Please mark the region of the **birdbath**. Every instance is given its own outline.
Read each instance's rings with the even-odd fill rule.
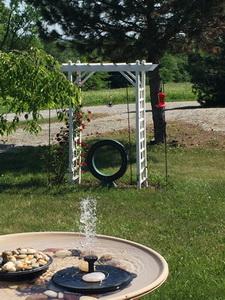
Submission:
[[[95,250],[95,254],[99,257],[110,252],[116,258],[129,274],[136,274],[129,283],[129,284],[122,288],[109,293],[106,292],[99,294],[98,299],[99,297],[105,300],[113,300],[138,299],[158,288],[166,279],[168,275],[168,266],[164,258],[158,253],[152,249],[140,244],[127,240],[115,237],[100,235],[96,235]],[[41,250],[48,248],[79,249],[85,237],[81,233],[67,232],[33,232],[31,233],[22,233],[0,236],[0,252],[6,249],[14,249],[18,247],[32,247],[36,249]],[[10,287],[5,283],[0,281],[0,299],[9,300],[18,299],[18,295],[17,291],[6,287]],[[57,272],[54,269],[54,256],[53,258],[53,262],[50,268],[52,273]],[[27,295],[20,295],[19,299],[24,300],[26,299]],[[65,268],[64,260],[61,269]],[[73,264],[71,256],[71,262],[69,261],[69,264]],[[70,259],[70,256],[67,260],[67,264]]]

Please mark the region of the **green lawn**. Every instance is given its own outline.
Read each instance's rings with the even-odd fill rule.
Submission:
[[[225,171],[224,150],[180,147],[176,148],[168,147],[168,183],[165,182],[165,155],[163,145],[149,148],[148,158],[149,164],[149,175],[151,188],[138,190],[134,186],[130,186],[130,169],[118,182],[118,188],[114,189],[103,188],[99,186],[99,182],[87,171],[83,176],[82,185],[47,185],[47,174],[43,172],[41,167],[40,156],[43,151],[42,147],[25,149],[0,154],[0,209],[1,213],[0,224],[0,234],[6,234],[19,232],[42,231],[79,231],[80,200],[90,196],[97,199],[97,214],[98,218],[97,233],[115,236],[135,241],[154,249],[164,256],[168,263],[170,271],[168,279],[159,289],[141,299],[176,300],[180,299],[211,300],[223,300],[225,293],[225,280],[224,276],[225,266],[225,218],[224,185]],[[128,146],[127,136],[117,134],[116,139]],[[133,184],[135,181],[135,165],[132,165],[133,171]],[[131,147],[135,147],[133,139]]]
[[[96,105],[104,105],[109,102],[113,102],[111,103],[116,104],[126,103],[128,98],[129,103],[135,102],[135,88],[131,86],[127,88],[115,89],[108,89],[96,91],[86,91],[82,92],[82,100],[83,104],[87,106]],[[174,82],[165,84],[164,89],[165,94],[166,92],[166,101],[192,101],[196,100],[196,96],[192,93],[192,84],[188,82],[180,83],[172,83]],[[147,87],[147,100],[148,102],[150,97],[149,92],[149,87]]]
[[[190,82],[186,82],[176,83],[173,82],[165,84],[164,89],[164,90],[166,94],[166,101],[191,101],[196,100],[196,96],[192,91],[192,85]]]

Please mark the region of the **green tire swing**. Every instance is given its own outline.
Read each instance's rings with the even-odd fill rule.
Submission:
[[[87,156],[87,163],[89,170],[92,174],[95,177],[101,181],[103,186],[115,187],[116,186],[114,182],[116,180],[122,177],[125,173],[128,167],[128,156],[125,147],[119,142],[115,140],[110,139],[106,139],[96,142],[89,150]],[[121,164],[118,170],[113,174],[108,175],[103,173],[97,168],[95,159],[97,151],[101,150],[101,148],[105,147],[107,146],[115,150],[120,154],[121,158]]]

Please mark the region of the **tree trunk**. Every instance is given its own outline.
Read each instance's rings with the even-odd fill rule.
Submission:
[[[153,143],[164,143],[166,139],[166,129],[165,112],[165,108],[163,107],[155,107],[158,103],[158,93],[160,89],[160,85],[159,68],[157,67],[154,71],[150,72],[149,84],[150,88],[150,95],[152,110],[152,114],[154,130],[154,140],[150,141]]]

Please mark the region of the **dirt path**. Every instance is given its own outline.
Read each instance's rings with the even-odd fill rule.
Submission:
[[[168,125],[172,122],[177,122],[184,124],[197,126],[205,131],[218,132],[221,134],[225,133],[225,108],[201,108],[197,102],[171,102],[168,103],[165,111],[166,119]],[[91,122],[87,124],[85,129],[83,132],[83,137],[92,136],[94,137],[100,133],[102,134],[110,132],[114,132],[128,127],[128,110],[127,105],[113,105],[112,107],[102,106],[84,107],[84,111],[90,110],[94,114],[98,114],[98,118],[91,120]],[[49,124],[42,124],[42,131],[36,136],[35,136],[23,131],[20,127],[13,135],[0,137],[0,151],[13,147],[47,145],[49,144]],[[131,128],[135,128],[135,104],[129,104],[129,115]],[[52,123],[50,129],[51,141],[53,141],[62,124],[58,123]],[[151,107],[149,103],[147,106],[147,124],[151,126],[152,120]],[[49,111],[43,111],[43,116],[47,118]],[[52,117],[57,113],[53,110],[51,114]],[[8,116],[9,120],[12,116]]]

